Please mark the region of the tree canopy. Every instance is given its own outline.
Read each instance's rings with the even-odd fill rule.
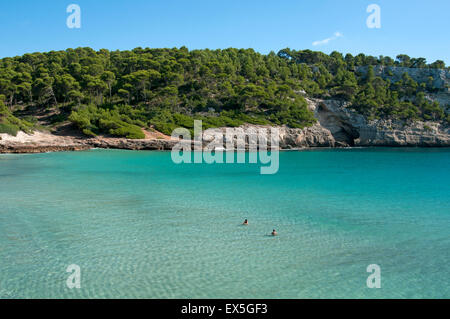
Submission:
[[[448,120],[440,105],[427,99],[427,94],[432,88],[426,83],[417,83],[405,73],[401,80],[394,83],[375,76],[372,68],[365,74],[357,74],[356,67],[380,65],[422,68],[445,68],[445,63],[440,60],[428,65],[424,58],[411,58],[406,55],[399,55],[394,59],[387,57],[374,57],[361,54],[354,56],[334,52],[329,55],[308,50],[300,51],[285,49],[278,53],[260,54],[251,49],[192,50],[183,47],[170,49],[137,48],[130,51],[112,51],[81,48],[30,54],[0,60],[0,91],[1,97],[0,129],[14,125],[14,130],[31,128],[36,119],[22,117],[26,110],[51,110],[58,115],[53,117],[52,125],[69,120],[87,135],[107,134],[132,138],[144,138],[141,128],[154,128],[168,134],[177,126],[191,128],[195,118],[203,119],[205,127],[234,126],[244,123],[284,125],[300,128],[314,124],[316,120],[307,106],[304,96],[347,100],[352,108],[369,117],[387,117],[407,119]]]

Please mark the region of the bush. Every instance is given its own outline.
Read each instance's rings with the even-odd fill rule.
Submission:
[[[21,129],[17,126],[12,124],[3,123],[0,123],[0,133],[3,133],[8,134],[14,136],[16,136],[18,132]]]
[[[145,135],[140,128],[134,125],[128,125],[126,126],[122,126],[116,129],[112,129],[108,132],[112,135],[118,136],[121,137],[125,137],[129,139],[144,139]]]
[[[27,133],[32,132],[33,124],[25,120],[21,120],[12,115],[12,114],[0,99],[0,133],[5,133],[11,135],[16,136],[19,131],[23,131]]]
[[[98,135],[94,133],[90,130],[88,129],[84,129],[82,130],[83,134],[84,134],[88,136],[95,137]]]
[[[92,105],[83,107],[78,111],[73,111],[69,118],[69,120],[80,128],[85,135],[92,136],[96,136],[99,134],[108,134],[119,137],[124,137],[132,139],[143,139],[145,136],[140,127],[131,123],[135,122],[130,117],[125,114],[121,114],[117,108],[110,109],[103,109]]]

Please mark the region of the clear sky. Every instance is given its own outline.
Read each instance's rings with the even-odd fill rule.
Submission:
[[[276,52],[282,48],[319,50],[328,53],[336,50],[344,53],[395,56],[401,52],[414,57],[425,57],[430,62],[440,59],[450,65],[450,18],[450,0],[444,0],[295,0],[143,0],[2,0],[0,4],[0,57],[21,55],[28,52],[46,51],[88,46],[97,49],[131,49],[137,47],[179,47],[184,45],[190,49],[235,47],[240,48],[253,48],[261,53]],[[66,25],[66,7],[72,3],[81,6],[81,29],[69,29]],[[369,15],[365,9],[371,4],[378,4],[381,9],[381,29],[369,29],[365,23]]]

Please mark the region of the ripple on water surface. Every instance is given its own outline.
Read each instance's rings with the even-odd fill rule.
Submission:
[[[272,176],[260,176],[258,165],[176,165],[171,162],[169,153],[94,150],[88,152],[0,156],[0,298],[344,298],[449,298],[450,224],[450,150],[353,149],[344,151],[328,150],[280,153],[280,172]],[[366,288],[367,268],[371,264],[380,264],[382,271],[382,290],[373,290]],[[78,290],[66,289],[67,267],[70,263],[81,266],[82,288]],[[268,236],[274,227],[281,234],[277,237]],[[251,222],[247,227],[239,224],[246,218]]]

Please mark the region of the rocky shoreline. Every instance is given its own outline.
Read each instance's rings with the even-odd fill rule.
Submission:
[[[414,122],[410,123],[388,120],[378,120],[368,121],[361,115],[349,109],[345,103],[335,100],[325,100],[307,99],[309,107],[315,114],[318,121],[315,125],[301,129],[290,128],[285,126],[279,127],[279,150],[286,150],[316,148],[325,147],[330,148],[345,147],[450,147],[450,127],[441,123],[433,122]],[[42,132],[36,132],[31,135],[21,132],[15,137],[0,133],[0,153],[35,153],[69,151],[81,151],[95,148],[108,149],[143,150],[171,150],[180,141],[160,134],[156,137],[150,137],[140,140],[135,140],[123,138],[103,137],[90,138],[79,136],[63,136]],[[254,132],[261,128],[271,128],[267,126],[244,125],[240,128],[246,132]],[[217,128],[203,133],[224,133],[226,128]],[[203,143],[204,148],[209,144],[210,140],[206,139]],[[248,143],[244,146],[248,150]],[[191,141],[186,143],[194,145]]]
[[[150,139],[142,140],[134,140],[118,138],[98,137],[100,138],[83,138],[67,136],[62,137],[53,135],[49,133],[37,132],[29,136],[20,131],[18,138],[10,137],[7,138],[3,135],[0,141],[0,153],[14,153],[16,154],[56,152],[69,151],[82,151],[96,148],[109,149],[144,150],[171,150],[177,141],[167,140]]]

